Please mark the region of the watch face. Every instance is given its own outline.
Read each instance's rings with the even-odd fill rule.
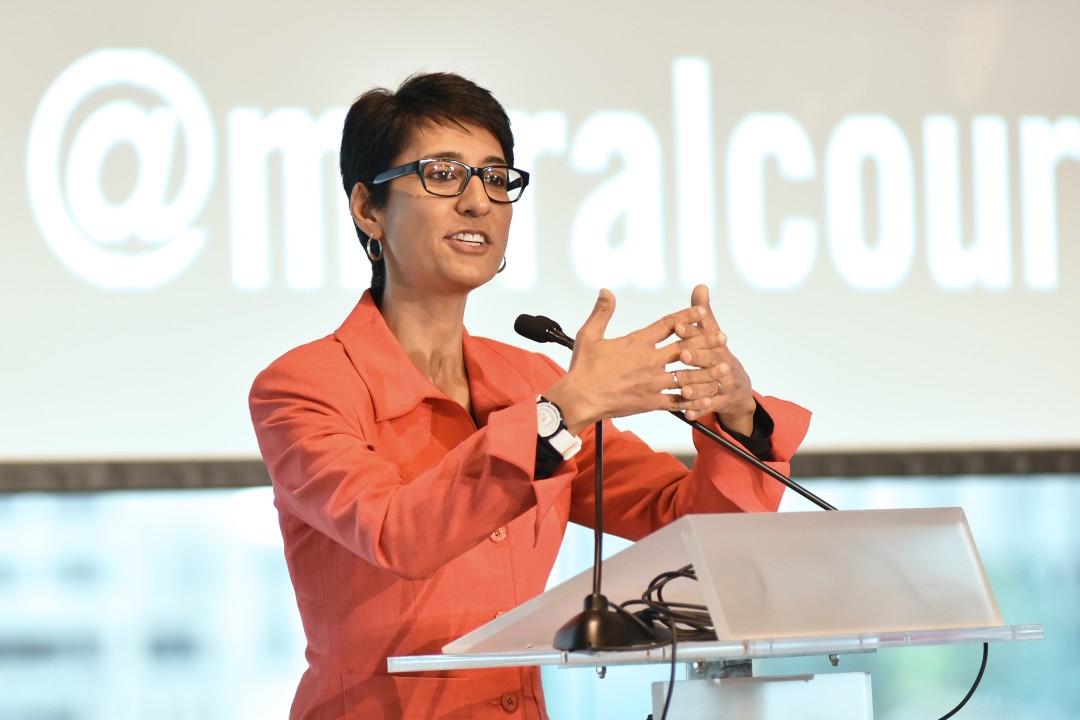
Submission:
[[[555,434],[562,423],[561,415],[558,410],[553,404],[546,402],[537,403],[538,433],[541,437],[548,438]]]

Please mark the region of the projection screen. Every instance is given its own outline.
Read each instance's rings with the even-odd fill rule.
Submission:
[[[1064,0],[695,3],[555,2],[504,5],[312,2],[287,7],[255,2],[44,2],[5,10],[2,217],[0,292],[4,344],[0,460],[255,457],[245,398],[254,374],[285,350],[335,330],[370,277],[349,218],[335,163],[341,120],[351,100],[372,86],[394,86],[416,70],[458,71],[492,90],[512,114],[518,162],[534,179],[516,210],[506,272],[473,295],[466,319],[470,332],[528,346],[511,328],[519,312],[547,314],[573,334],[604,286],[619,300],[611,334],[626,333],[686,304],[694,284],[708,283],[719,320],[759,391],[793,400],[815,411],[807,449],[844,451],[1080,447],[1080,384],[1074,358],[1080,348],[1080,57],[1075,38],[1080,6]],[[659,448],[689,450],[686,426],[661,413],[625,423]],[[565,366],[569,353],[552,345],[537,347]]]

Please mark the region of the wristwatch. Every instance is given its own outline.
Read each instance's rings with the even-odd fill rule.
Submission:
[[[537,399],[537,410],[538,432],[540,440],[546,442],[566,460],[576,454],[582,447],[581,440],[569,432],[562,415],[561,411],[557,405],[540,395]]]

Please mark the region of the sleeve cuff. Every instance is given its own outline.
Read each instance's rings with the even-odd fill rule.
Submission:
[[[756,457],[760,460],[765,461],[772,460],[772,436],[775,426],[771,417],[755,399],[755,408],[752,433],[748,436],[730,429],[717,417],[717,421],[722,429]]]
[[[536,479],[545,479],[551,477],[557,469],[564,461],[563,456],[548,443],[538,439],[536,446],[536,454],[534,475]]]

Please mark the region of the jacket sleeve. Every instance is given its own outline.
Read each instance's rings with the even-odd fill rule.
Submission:
[[[780,482],[751,466],[701,433],[692,433],[697,455],[692,470],[670,454],[653,451],[633,433],[616,429],[611,423],[604,423],[604,466],[603,498],[605,531],[633,540],[639,539],[682,516],[693,513],[760,512],[777,510],[785,488]],[[775,426],[772,438],[773,458],[767,464],[785,475],[790,472],[790,459],[808,430],[810,412],[796,405],[776,398],[755,395],[759,403],[773,419]],[[577,464],[571,515],[573,521],[591,527],[595,524],[594,438],[590,430]],[[713,416],[710,421],[703,421],[712,430],[731,439]]]
[[[427,578],[447,562],[482,542],[490,532],[537,504],[533,486],[536,434],[535,402],[533,398],[492,412],[484,428],[461,434],[456,442],[407,417],[383,424],[376,433],[369,396],[353,370],[332,347],[306,348],[278,360],[256,378],[248,400],[258,442],[274,485],[275,500],[282,513],[283,533],[319,531],[373,564],[404,579]],[[390,442],[383,433],[395,434],[392,442],[417,448],[418,467],[387,459],[379,442]]]
[[[571,492],[571,520],[591,527],[593,520],[593,430],[582,433],[583,449],[548,479],[535,480],[536,429],[535,394],[555,381],[563,370],[544,356],[533,354],[528,373],[532,387],[521,400],[490,413],[484,426],[452,437],[407,417],[376,424],[370,396],[339,348],[329,341],[306,346],[281,358],[256,378],[249,397],[249,407],[261,451],[271,476],[285,534],[315,531],[324,534],[376,566],[404,579],[425,578],[487,538],[490,532],[536,506],[536,528],[564,492]],[[636,540],[686,513],[776,510],[783,487],[704,438],[695,438],[700,456],[691,471],[671,455],[655,452],[632,433],[617,431],[610,422],[605,424],[605,525],[611,532]],[[773,436],[774,464],[782,473],[806,430],[809,413],[796,406],[770,398],[758,398],[777,424]],[[395,443],[420,448],[418,464],[387,457],[387,432]]]

